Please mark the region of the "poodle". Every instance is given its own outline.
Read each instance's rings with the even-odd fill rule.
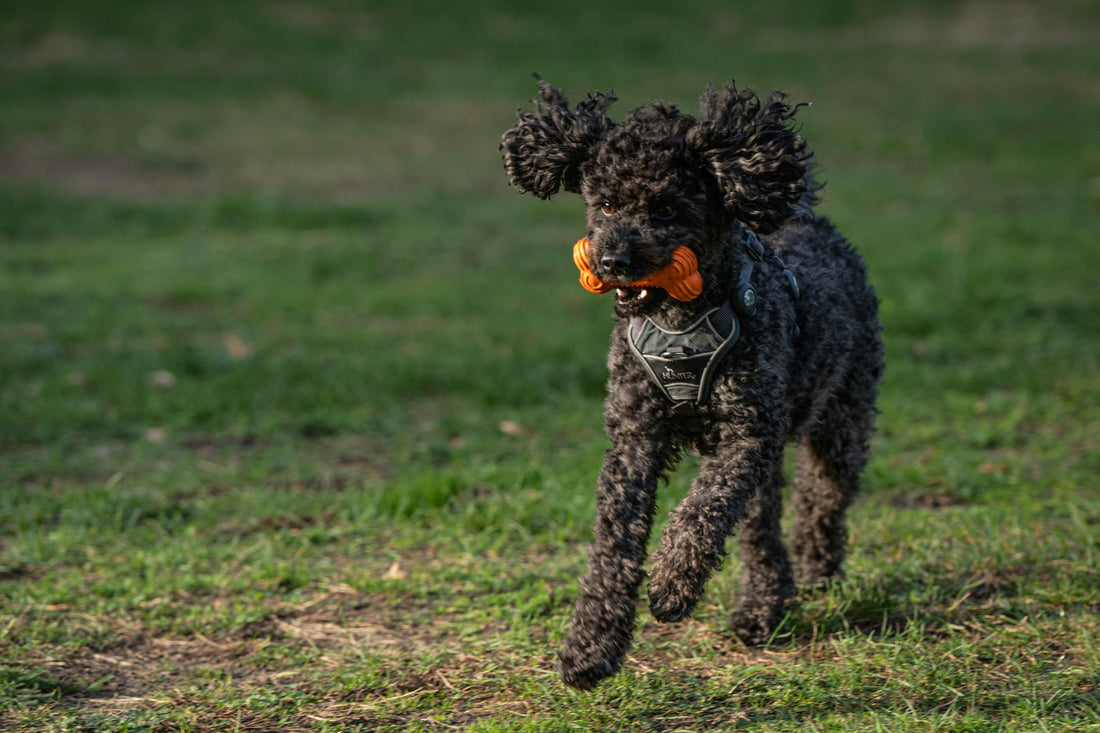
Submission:
[[[732,83],[705,88],[698,119],[660,101],[633,110],[618,124],[605,114],[616,96],[594,92],[572,110],[561,91],[540,79],[533,112],[517,111],[518,122],[503,134],[500,146],[507,175],[518,190],[545,199],[562,190],[581,194],[587,206],[586,235],[573,247],[583,286],[593,292],[616,292],[604,415],[609,444],[598,481],[594,542],[557,667],[565,684],[585,690],[619,671],[630,647],[659,484],[686,449],[701,455],[700,469],[684,499],[671,513],[648,575],[648,605],[658,621],[676,622],[693,614],[711,574],[722,566],[727,536],[738,533],[742,565],[738,601],[729,623],[745,644],[766,644],[786,616],[798,584],[821,584],[839,573],[847,544],[845,513],[857,493],[869,451],[878,385],[884,366],[877,300],[861,258],[827,220],[812,212],[817,199],[809,149],[793,121],[797,110],[780,91],[764,100]],[[790,442],[796,454],[790,558],[781,533],[784,448]]]

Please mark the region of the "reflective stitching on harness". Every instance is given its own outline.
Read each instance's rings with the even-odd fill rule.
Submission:
[[[683,402],[701,406],[708,399],[717,363],[736,343],[740,334],[740,323],[728,302],[719,307],[712,308],[684,330],[674,331],[663,328],[647,317],[632,317],[628,330],[628,342],[632,351],[640,360],[654,382],[678,408]]]

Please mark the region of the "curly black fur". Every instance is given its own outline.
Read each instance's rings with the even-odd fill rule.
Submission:
[[[783,619],[798,582],[821,583],[839,572],[846,546],[844,514],[856,494],[866,461],[883,361],[875,295],[859,256],[826,220],[812,213],[815,194],[806,144],[792,122],[796,111],[779,92],[765,101],[731,84],[703,92],[699,120],[661,102],[633,110],[618,124],[605,115],[613,95],[594,94],[571,111],[561,91],[540,80],[540,99],[501,139],[506,171],[515,187],[545,199],[561,189],[581,193],[587,204],[588,256],[596,275],[606,282],[632,283],[667,265],[674,249],[685,244],[696,254],[704,285],[700,297],[683,303],[656,289],[622,288],[614,304],[618,316],[611,340],[605,418],[610,444],[598,483],[595,540],[558,667],[565,683],[587,689],[618,670],[630,646],[659,481],[685,448],[699,451],[704,460],[688,494],[671,515],[649,574],[650,611],[661,621],[678,621],[693,613],[711,573],[722,566],[727,536],[739,532],[743,566],[739,602],[730,625],[745,643],[764,644]],[[737,243],[743,226],[761,235],[770,254],[777,254],[797,278],[801,294],[796,298],[778,261],[770,256],[754,265],[753,282],[760,298],[755,315],[743,318],[738,346],[723,358],[708,401],[698,409],[699,425],[682,419],[628,348],[626,330],[630,316],[645,315],[670,328],[683,328],[707,310],[730,300],[747,254]],[[783,450],[788,441],[797,445],[797,474],[794,479],[793,567],[780,533]]]

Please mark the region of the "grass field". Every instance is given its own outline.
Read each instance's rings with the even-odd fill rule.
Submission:
[[[1100,296],[1100,7],[1084,0],[891,3],[866,1],[679,4],[640,0],[626,10],[570,1],[543,8],[486,0],[474,12],[452,2],[88,2],[41,0],[0,10],[0,729],[15,731],[1100,731]],[[580,201],[565,194],[546,204],[509,190],[495,146],[533,90],[535,71],[577,98],[594,88],[619,92],[613,116],[656,97],[693,109],[703,84],[728,80],[814,102],[799,115],[828,185],[822,209],[864,253],[882,301],[888,368],[866,491],[853,512],[848,577],[826,590],[806,591],[769,648],[745,649],[724,627],[737,586],[735,551],[690,622],[660,626],[644,610],[626,671],[590,694],[565,689],[552,669],[585,559],[603,443],[601,404],[611,303],[579,288],[569,249],[583,227]],[[684,493],[696,464],[688,460],[663,494],[658,522]]]

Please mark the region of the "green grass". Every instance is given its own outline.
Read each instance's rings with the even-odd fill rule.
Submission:
[[[630,731],[1100,731],[1100,380],[1098,312],[1100,13],[1088,2],[895,4],[853,0],[812,4],[635,3],[626,11],[573,1],[547,9],[488,1],[462,13],[446,2],[53,2],[8,7],[0,16],[0,626],[0,729],[18,731]],[[619,92],[617,114],[657,96],[692,109],[703,83],[728,79],[815,102],[799,116],[828,183],[823,209],[864,253],[882,300],[888,367],[866,491],[853,512],[848,577],[826,590],[806,591],[769,648],[744,649],[724,626],[736,589],[736,552],[690,622],[660,626],[643,610],[626,671],[589,695],[563,687],[552,670],[590,538],[594,484],[604,447],[600,411],[610,304],[580,289],[568,252],[583,220],[578,200],[532,201],[507,188],[495,145],[533,89],[536,70],[576,99],[594,87]],[[689,458],[661,496],[661,518],[685,491],[696,464]]]

